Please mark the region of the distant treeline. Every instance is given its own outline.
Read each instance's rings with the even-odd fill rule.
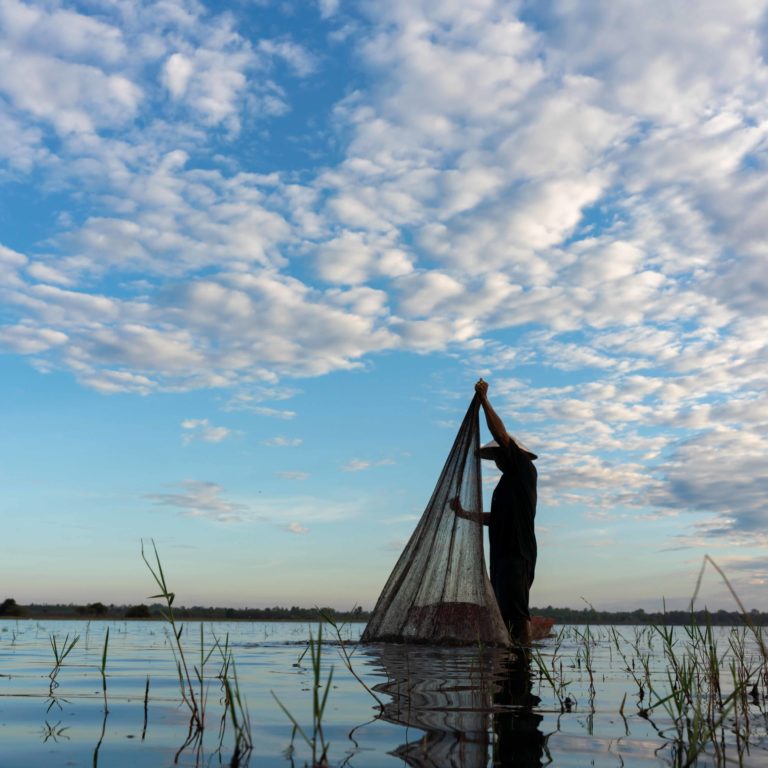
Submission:
[[[359,607],[346,611],[328,607],[301,608],[296,606],[290,607],[246,608],[242,609],[198,606],[187,607],[173,606],[175,618],[183,620],[225,621],[230,620],[257,621],[298,621],[315,622],[320,620],[322,613],[332,616],[337,622],[367,621],[370,614]],[[160,604],[108,605],[98,602],[83,605],[69,604],[38,604],[20,605],[10,598],[0,604],[0,618],[14,617],[32,619],[101,619],[108,620],[131,619],[162,619],[165,606]]]
[[[737,611],[716,610],[718,611],[699,610],[694,612],[679,610],[669,610],[665,612],[646,612],[642,609],[631,611],[599,611],[592,608],[578,609],[549,607],[543,608],[531,608],[532,614],[555,619],[556,624],[597,625],[649,625],[653,624],[688,625],[693,617],[696,622],[702,626],[709,623],[715,626],[735,626],[747,623],[743,614]],[[768,613],[758,611],[753,609],[747,615],[749,622],[756,626],[768,626]]]
[[[371,613],[359,607],[347,611],[326,607],[321,608],[279,607],[237,609],[198,606],[186,607],[174,607],[174,614],[180,620],[228,621],[232,620],[253,621],[290,621],[317,622],[323,613],[329,614],[338,622],[367,621]],[[102,619],[109,620],[132,619],[162,619],[164,607],[160,604],[141,604],[128,606],[106,605],[100,602],[83,605],[48,605],[40,604],[20,605],[8,597],[0,606],[0,618],[15,617],[33,619]],[[692,615],[689,611],[646,612],[642,609],[631,611],[598,611],[592,608],[574,609],[548,606],[544,608],[531,608],[532,614],[554,619],[556,624],[597,625],[640,625],[655,624],[682,625],[690,624]],[[701,625],[708,623],[719,626],[732,626],[744,624],[746,620],[740,612],[720,610],[711,612],[700,610],[693,613],[694,620]],[[768,613],[751,610],[748,615],[749,622],[756,626],[768,626]]]

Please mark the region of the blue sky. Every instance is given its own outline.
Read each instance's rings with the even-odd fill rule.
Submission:
[[[155,538],[180,602],[187,604],[372,606],[433,489],[479,375],[490,381],[490,396],[509,428],[539,454],[539,561],[533,604],[656,609],[687,604],[705,553],[720,563],[747,605],[768,611],[767,392],[768,4],[764,2],[497,2],[493,0],[252,2],[0,0],[0,476],[4,553],[0,563],[2,591],[22,602],[141,602],[153,590],[139,553],[141,539]],[[705,578],[704,601],[712,608],[734,605],[712,572]]]

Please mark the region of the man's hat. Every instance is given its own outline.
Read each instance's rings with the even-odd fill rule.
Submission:
[[[501,450],[502,450],[497,441],[492,440],[479,448],[477,454],[482,459],[495,460]],[[531,460],[536,460],[538,456],[525,447],[520,441],[510,436],[510,440]]]

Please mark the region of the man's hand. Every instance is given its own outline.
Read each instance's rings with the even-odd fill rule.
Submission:
[[[449,500],[448,504],[458,517],[483,525],[490,525],[490,514],[481,512],[473,513],[463,509],[457,496]]]
[[[479,395],[482,400],[486,399],[487,395],[488,388],[488,384],[481,377],[475,385],[475,392]]]

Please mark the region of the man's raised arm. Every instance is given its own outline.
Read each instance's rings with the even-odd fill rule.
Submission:
[[[510,443],[511,439],[501,419],[491,405],[487,397],[488,383],[481,378],[475,385],[475,390],[479,397],[485,415],[488,428],[492,436],[499,446],[505,447]]]

